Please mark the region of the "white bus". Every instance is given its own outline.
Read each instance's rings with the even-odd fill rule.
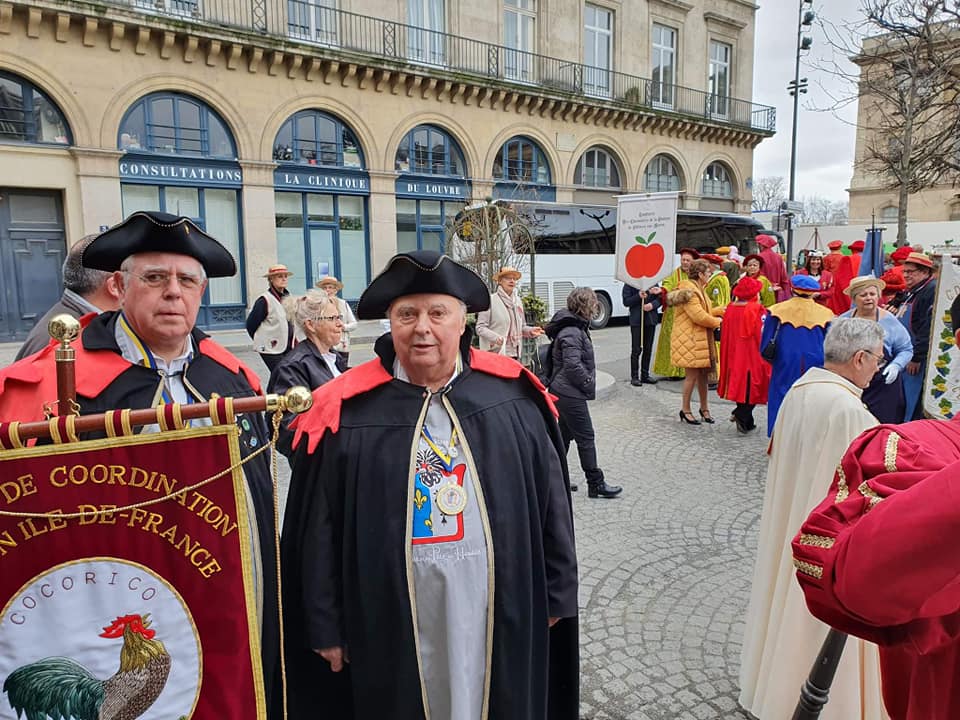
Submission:
[[[603,328],[612,317],[628,315],[621,299],[623,282],[614,279],[615,265],[616,207],[538,202],[509,201],[512,206],[526,218],[536,239],[534,258],[524,253],[526,267],[521,292],[529,292],[530,275],[535,274],[535,294],[548,305],[548,317],[565,305],[567,295],[575,286],[592,287],[597,293],[602,308],[591,325],[595,328]],[[721,246],[736,245],[741,255],[757,252],[756,235],[765,232],[762,225],[751,217],[718,212],[678,210],[676,248],[690,247],[702,252],[711,252]]]

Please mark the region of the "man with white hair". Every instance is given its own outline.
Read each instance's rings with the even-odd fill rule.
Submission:
[[[207,402],[214,394],[226,397],[248,397],[261,392],[259,379],[249,368],[194,326],[208,277],[228,277],[236,273],[236,263],[230,253],[189,219],[158,212],[137,212],[91,241],[82,252],[82,267],[111,273],[121,294],[121,310],[99,314],[89,322],[73,345],[76,352],[76,397],[81,416],[116,409],[153,407],[163,403]],[[260,537],[253,550],[259,553],[263,624],[261,646],[268,709],[277,698],[273,693],[279,655],[271,475],[266,457],[261,454],[243,467]],[[0,422],[41,420],[43,404],[57,398],[48,396],[54,360],[48,348],[0,371]],[[261,415],[247,414],[238,421],[240,452],[245,457],[270,440],[267,427]]]
[[[477,274],[438,252],[423,250],[396,255],[363,293],[356,308],[359,319],[390,318],[391,332],[376,341],[377,358],[345,373],[314,391],[314,407],[294,421],[296,452],[282,538],[283,577],[290,718],[296,720],[321,716],[346,720],[498,719],[536,720],[578,718],[577,571],[567,467],[553,403],[540,382],[513,358],[471,348],[465,313],[485,310],[491,301],[488,289]]]
[[[802,593],[792,577],[793,565],[790,541],[809,512],[820,501],[847,446],[862,431],[878,423],[861,402],[861,392],[869,384],[883,358],[883,328],[877,323],[868,319],[848,318],[834,320],[823,342],[824,366],[810,368],[787,392],[774,426],[757,544],[758,550],[742,648],[739,703],[760,720],[780,720],[791,717],[802,685],[830,628],[811,616],[806,609]],[[821,720],[883,719],[877,647],[862,642],[860,647],[849,646],[841,662],[833,692]]]

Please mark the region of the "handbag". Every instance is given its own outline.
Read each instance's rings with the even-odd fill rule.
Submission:
[[[777,328],[772,339],[769,342],[761,351],[761,357],[771,363],[774,361],[776,354],[776,340],[782,326],[782,322]]]

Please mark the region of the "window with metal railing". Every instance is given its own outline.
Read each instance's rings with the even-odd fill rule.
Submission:
[[[586,187],[618,189],[622,187],[619,166],[613,154],[602,147],[595,146],[588,149],[581,157],[575,170],[574,184]]]
[[[153,93],[142,98],[132,105],[121,122],[118,138],[118,147],[123,150],[138,152],[149,152],[213,158],[235,159],[237,155],[232,135],[219,115],[201,100],[179,93]]]
[[[287,0],[288,33],[292,38],[329,46],[336,46],[340,44],[337,8],[337,0]]]
[[[356,136],[353,131],[337,118],[320,111],[309,109],[298,112],[290,117],[281,127],[274,142],[273,157],[274,161],[301,164],[353,168],[364,168],[363,154]]]
[[[731,175],[728,169],[721,162],[713,162],[707,168],[704,173],[702,183],[702,194],[707,197],[724,198],[732,198],[733,194],[732,183],[730,179]]]
[[[657,192],[680,191],[682,187],[681,176],[676,164],[670,156],[665,154],[658,154],[648,164],[644,172],[644,191],[649,192]]]
[[[56,104],[30,82],[18,76],[8,73],[0,72],[0,142],[5,141],[23,142],[35,144],[45,144],[68,145],[72,143],[71,132],[62,112]]]
[[[406,172],[417,174],[442,175],[460,177],[466,177],[466,169],[463,153],[458,143],[445,131],[437,127],[429,125],[419,125],[411,130],[400,142],[395,157],[395,169],[400,172]]]
[[[542,185],[548,185],[552,182],[550,168],[543,151],[537,143],[527,137],[517,136],[507,141],[501,148],[494,161],[492,173],[495,179],[520,183],[534,183]]]

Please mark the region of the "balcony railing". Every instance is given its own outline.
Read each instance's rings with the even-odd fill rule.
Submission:
[[[327,7],[331,0],[105,0],[108,5],[120,6],[157,16],[171,16],[182,22],[250,31],[276,38],[308,43],[327,50],[356,53],[422,67],[470,76],[489,82],[493,80],[525,88],[607,102],[628,109],[671,113],[767,133],[775,132],[775,108],[725,96],[501,46]]]

